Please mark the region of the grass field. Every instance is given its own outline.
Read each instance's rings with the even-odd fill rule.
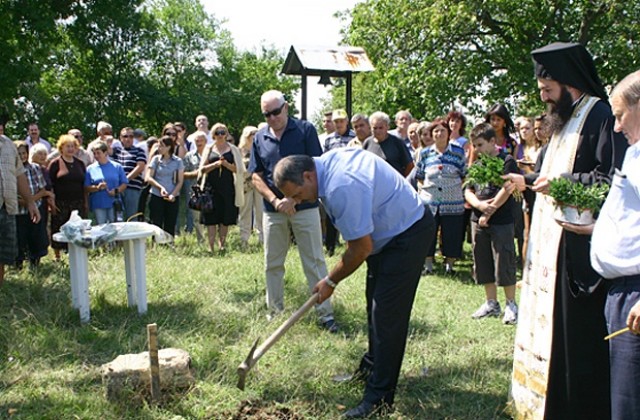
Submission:
[[[90,268],[91,323],[81,326],[77,311],[71,307],[68,262],[56,263],[47,257],[36,272],[8,270],[0,295],[0,418],[27,419],[203,419],[337,419],[344,410],[359,403],[363,387],[361,383],[335,384],[330,377],[355,370],[367,344],[363,267],[339,286],[334,295],[335,314],[342,331],[334,336],[318,328],[314,315],[306,315],[259,362],[249,374],[245,392],[236,389],[238,364],[245,358],[255,338],[265,339],[282,321],[309,297],[296,249],[292,247],[287,261],[286,288],[287,313],[269,324],[266,318],[262,249],[253,241],[248,252],[240,253],[237,227],[230,232],[227,254],[212,256],[190,236],[177,237],[175,250],[164,246],[147,247],[148,314],[140,317],[135,309],[127,307],[122,250],[91,251]],[[483,291],[470,280],[471,261],[468,252],[455,279],[436,275],[422,278],[414,307],[394,413],[388,418],[407,419],[483,419],[508,418],[507,403],[515,327],[503,325],[500,319],[472,320],[470,314],[483,302]],[[160,404],[151,404],[136,397],[114,402],[107,402],[99,372],[99,366],[122,354],[146,351],[146,324],[157,323],[160,348],[177,347],[190,352],[198,381],[191,390],[164,395]],[[329,266],[338,259],[338,255],[328,259]]]

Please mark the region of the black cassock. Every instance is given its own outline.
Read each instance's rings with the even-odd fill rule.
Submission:
[[[563,230],[559,248],[553,320],[553,331],[550,368],[545,411],[545,420],[595,419],[601,420],[610,418],[609,362],[608,345],[603,339],[607,334],[604,312],[604,307],[608,286],[590,266],[590,236],[576,234]],[[627,143],[623,135],[613,132],[614,119],[609,104],[600,100],[591,110],[581,131],[571,178],[587,185],[598,182],[610,183],[614,169],[621,167]],[[526,176],[529,182],[536,178],[546,151],[546,146],[541,152],[534,173]]]

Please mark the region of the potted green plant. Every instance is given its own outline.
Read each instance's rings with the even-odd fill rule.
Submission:
[[[504,160],[498,156],[491,156],[484,154],[478,157],[479,164],[474,164],[469,167],[465,179],[464,186],[473,185],[477,185],[478,188],[483,189],[491,186],[501,188],[506,181],[502,177],[504,174]],[[516,200],[521,201],[522,195],[516,188],[512,194]]]
[[[600,209],[604,201],[609,190],[609,184],[596,184],[588,186],[578,182],[574,182],[567,178],[560,177],[549,181],[549,195],[554,199],[556,206],[556,212],[554,216],[556,220],[579,225],[585,225],[593,223],[595,219],[594,217]]]

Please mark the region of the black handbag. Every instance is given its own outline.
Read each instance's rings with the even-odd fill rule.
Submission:
[[[191,186],[192,190],[191,195],[188,201],[188,206],[190,209],[206,213],[214,212],[214,202],[212,193],[206,190],[204,187],[206,179],[206,174],[200,184],[201,185],[195,184]]]

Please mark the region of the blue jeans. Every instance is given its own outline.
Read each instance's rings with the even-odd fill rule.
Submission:
[[[193,179],[184,179],[183,184],[180,191],[180,195],[176,199],[180,207],[184,206],[185,210],[185,218],[186,226],[185,231],[189,233],[193,232],[194,228],[194,222],[193,211],[189,209],[187,204],[189,199],[191,195],[191,187],[194,181]],[[178,216],[175,229],[176,234],[180,232],[180,217]]]
[[[138,212],[138,206],[141,193],[141,190],[129,187],[127,187],[122,194],[123,208],[124,206],[123,215],[123,220],[126,221],[133,215]]]
[[[111,223],[115,221],[115,213],[113,207],[109,208],[94,209],[92,210],[96,219],[98,225],[107,223]]]

